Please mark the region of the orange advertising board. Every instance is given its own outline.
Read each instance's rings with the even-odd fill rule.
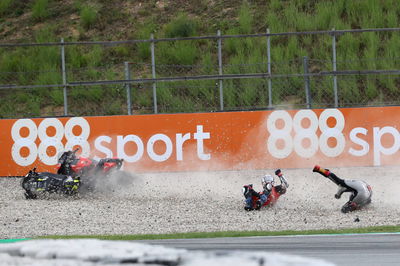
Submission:
[[[32,167],[37,167],[39,171],[54,171],[58,156],[62,151],[80,147],[81,155],[95,158],[116,157],[125,159],[124,170],[140,172],[225,170],[282,168],[311,168],[315,163],[329,167],[338,166],[373,166],[398,164],[400,160],[398,152],[400,147],[399,118],[400,107],[366,108],[320,109],[234,112],[122,116],[24,119],[9,119],[0,120],[0,151],[1,157],[0,176],[16,176],[25,175]]]

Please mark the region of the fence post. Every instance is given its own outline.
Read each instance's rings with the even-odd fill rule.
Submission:
[[[337,71],[336,58],[336,39],[335,28],[333,28],[332,31],[332,61],[333,71],[335,72]],[[333,76],[333,80],[334,98],[334,105],[336,109],[338,106],[338,100],[337,81],[337,77],[336,72]]]
[[[126,87],[127,103],[127,110],[128,115],[132,115],[131,100],[131,85],[128,81],[128,83],[126,83]],[[130,70],[129,63],[130,62],[126,62],[128,61],[124,62],[125,70],[125,79],[127,80],[131,80]]]
[[[220,39],[221,34],[220,30],[217,31],[218,41],[218,57],[219,71],[219,75],[221,75],[223,74],[222,63],[222,42],[221,37]],[[223,88],[223,83],[222,79],[219,79],[219,84],[220,102],[220,110],[223,111],[224,107]]]
[[[308,60],[307,56],[305,56],[303,57],[304,75],[305,88],[306,100],[306,104],[308,109],[312,108],[311,107],[310,86],[310,82],[308,74]]]
[[[271,73],[272,75],[271,68],[271,56],[270,37],[270,30],[268,27],[267,32],[267,57],[268,75],[269,75],[268,80],[268,95],[269,99],[268,106],[270,108],[272,108],[272,86]]]
[[[67,90],[67,85],[66,87],[67,81],[66,72],[65,55],[65,51],[64,40],[65,39],[61,38],[61,59],[62,75],[62,79],[64,87],[63,88],[64,109],[64,116],[67,116],[68,114],[68,107]]]
[[[151,53],[152,71],[152,78],[154,79],[156,78],[155,59],[155,46],[154,39],[154,35],[152,32],[150,39],[151,37]],[[156,114],[158,113],[157,106],[157,97],[156,86],[156,82],[154,81],[152,86],[153,88],[153,97],[154,113]]]

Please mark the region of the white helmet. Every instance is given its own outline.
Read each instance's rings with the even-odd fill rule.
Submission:
[[[267,184],[270,183],[272,186],[274,183],[274,177],[273,179],[272,175],[267,174],[265,175],[261,178],[261,180],[263,187]]]

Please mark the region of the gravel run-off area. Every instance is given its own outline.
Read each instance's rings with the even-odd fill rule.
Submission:
[[[94,235],[117,234],[148,234],[186,232],[264,230],[269,231],[351,228],[386,225],[400,225],[400,186],[399,167],[354,167],[330,169],[340,177],[348,179],[362,179],[371,185],[373,190],[372,203],[365,209],[347,214],[340,213],[340,208],[348,199],[348,193],[343,194],[341,199],[334,198],[337,188],[334,183],[309,169],[281,169],[290,185],[286,194],[281,197],[275,206],[257,211],[247,212],[243,210],[242,185],[252,183],[256,190],[261,190],[260,177],[267,173],[273,174],[273,169],[265,170],[180,173],[160,173],[131,175],[131,182],[112,180],[95,192],[72,197],[53,195],[35,200],[26,200],[20,185],[21,178],[0,178],[0,239],[21,238],[48,235]]]

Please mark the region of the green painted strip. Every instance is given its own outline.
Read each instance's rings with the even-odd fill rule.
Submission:
[[[106,240],[137,240],[148,239],[146,240],[155,239],[173,239],[196,238],[206,238],[229,237],[240,237],[263,236],[277,236],[312,235],[353,234],[378,233],[400,233],[400,225],[395,225],[393,226],[377,226],[361,228],[352,228],[335,230],[333,229],[316,230],[296,231],[231,231],[209,232],[192,232],[184,233],[162,234],[150,234],[128,235],[50,235],[38,237],[36,238],[55,239],[64,239],[87,238],[94,238]]]
[[[12,243],[21,241],[30,240],[30,238],[25,238],[21,239],[0,239],[0,244],[3,243]]]

